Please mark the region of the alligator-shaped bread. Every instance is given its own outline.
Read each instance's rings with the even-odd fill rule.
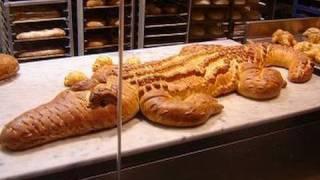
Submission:
[[[179,54],[160,61],[156,61],[143,64],[125,64],[123,71],[123,112],[122,116],[124,122],[130,121],[140,110],[150,121],[163,125],[179,127],[187,127],[196,126],[204,123],[212,116],[222,111],[223,106],[219,104],[215,98],[229,93],[236,92],[246,97],[259,100],[270,99],[278,96],[281,90],[286,84],[278,71],[268,68],[268,66],[277,66],[287,68],[289,72],[288,80],[297,83],[307,82],[311,77],[313,70],[313,64],[307,56],[291,48],[278,45],[266,44],[251,44],[253,45],[226,47],[214,45],[193,45],[184,47]],[[24,113],[7,124],[2,131],[0,138],[1,145],[12,150],[21,150],[60,139],[84,134],[116,126],[117,78],[117,65],[105,65],[94,73],[91,79],[79,82],[61,93],[50,102]]]

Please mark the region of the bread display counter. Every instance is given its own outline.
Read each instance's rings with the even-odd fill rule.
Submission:
[[[203,125],[185,129],[160,126],[155,124],[140,116],[135,118],[123,125],[122,139],[123,153],[125,157],[152,151],[162,148],[193,141],[197,141],[201,139],[252,127],[257,125],[280,121],[287,118],[314,111],[320,110],[320,99],[318,95],[320,88],[320,77],[313,75],[311,80],[303,84],[295,84],[288,81],[286,88],[282,89],[279,97],[266,101],[257,101],[245,98],[236,93],[217,98],[224,107],[223,112],[212,117]],[[117,147],[116,128],[100,132],[58,141],[20,152],[12,152],[2,148],[0,152],[0,179],[10,178],[33,177],[53,173],[100,162],[115,159]],[[0,95],[2,102],[0,118],[0,125],[2,126],[21,113],[49,101],[59,92],[65,89],[63,85],[64,77],[70,70],[79,69],[88,75],[92,74],[91,67],[98,55],[85,56],[22,64],[17,77],[1,82]],[[124,56],[129,57],[133,55],[140,58],[142,62],[158,59],[163,59],[178,53],[183,45],[126,51]],[[207,42],[226,46],[237,45],[233,40]],[[117,62],[117,53],[108,53],[107,55]],[[279,69],[283,77],[287,77],[288,71],[283,69]],[[192,49],[185,49],[185,53],[194,51]],[[273,97],[274,93],[268,94]]]

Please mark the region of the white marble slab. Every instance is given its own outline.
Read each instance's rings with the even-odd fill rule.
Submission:
[[[305,84],[296,84],[288,83],[288,86],[282,92],[279,98],[268,101],[254,101],[232,94],[218,99],[225,107],[222,113],[213,117],[204,125],[195,128],[183,129],[169,128],[157,126],[141,119],[135,119],[124,125],[122,138],[123,144],[123,151],[125,155],[132,154],[180,143],[230,131],[239,128],[243,128],[258,124],[282,119],[300,113],[307,111],[315,110],[320,108],[320,77],[313,76],[312,80]],[[43,174],[77,166],[115,158],[116,149],[116,130],[112,129],[80,137],[76,137],[52,143],[23,152],[11,153],[0,149],[0,179],[13,178],[22,176],[27,177]],[[63,81],[65,74],[72,70],[80,70],[85,72],[90,76],[91,66],[97,55],[77,57],[53,60],[22,64],[19,74],[16,78],[0,83],[0,127],[22,112],[52,99],[57,93],[63,89]],[[129,56],[133,54],[142,58],[143,61],[154,60],[169,56],[178,52],[181,46],[165,47],[131,51],[126,53]],[[213,43],[228,45],[237,44],[234,41],[217,41]],[[117,53],[107,54],[116,60]],[[287,70],[281,70],[282,74],[286,76]]]

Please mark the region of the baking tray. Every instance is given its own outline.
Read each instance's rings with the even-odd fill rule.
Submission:
[[[289,82],[286,88],[282,90],[281,94],[278,98],[267,101],[255,101],[233,94],[219,98],[219,102],[225,107],[222,113],[213,117],[204,125],[193,128],[171,128],[155,125],[142,118],[136,118],[123,125],[122,140],[123,155],[127,156],[200,139],[254,126],[280,120],[308,112],[315,111],[320,109],[320,77],[314,75],[312,80],[305,84],[293,84]],[[117,143],[116,129],[111,129],[100,132],[59,141],[25,151],[13,153],[0,150],[0,179],[25,177],[26,178],[55,172],[108,160],[116,159]],[[91,74],[91,66],[98,54],[78,57],[64,58],[47,61],[42,61],[22,64],[19,74],[14,78],[1,82],[0,89],[0,97],[1,101],[0,112],[0,125],[7,123],[13,118],[25,111],[37,106],[50,100],[59,92],[64,89],[63,83],[65,75],[72,70],[80,70],[89,75]],[[181,50],[182,45],[172,46],[125,51],[125,57],[137,56],[141,58],[142,62],[164,58],[177,53]],[[213,43],[224,45],[238,45],[233,41],[228,40],[224,41],[216,41]],[[104,54],[113,58],[114,62],[117,62],[117,52]],[[288,72],[281,69],[281,73],[286,77]]]

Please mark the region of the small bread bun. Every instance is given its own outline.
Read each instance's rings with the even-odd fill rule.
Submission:
[[[0,54],[0,80],[3,80],[11,77],[17,74],[17,73],[19,69],[19,64],[17,60],[17,59],[12,56],[4,54]]]
[[[214,20],[221,20],[225,19],[225,13],[223,11],[219,10],[213,10],[209,12],[208,11],[207,15],[209,19]]]
[[[234,0],[234,4],[237,5],[242,5],[246,4],[246,0]]]
[[[198,5],[210,5],[210,1],[208,0],[193,0],[193,4]]]
[[[201,26],[193,26],[191,29],[191,35],[194,36],[200,37],[205,35],[206,34],[205,29]]]
[[[68,73],[66,77],[65,75],[64,84],[66,87],[70,87],[79,82],[85,80],[89,79],[88,78],[83,72],[79,71],[73,71],[69,73]]]
[[[202,11],[198,11],[196,10],[192,12],[191,20],[192,19],[194,21],[201,21],[205,20],[205,15]]]
[[[207,32],[212,35],[215,36],[223,36],[224,35],[224,31],[223,31],[222,27],[218,26],[214,25],[216,26],[212,26],[207,29]]]
[[[87,0],[86,5],[87,7],[91,7],[102,6],[106,5],[106,4],[105,0]]]
[[[87,46],[88,47],[98,47],[103,46],[107,44],[108,44],[108,42],[105,38],[101,37],[102,38],[96,37],[94,38],[92,38],[88,39]]]
[[[99,69],[103,67],[104,66],[108,65],[112,65],[113,63],[112,64],[112,60],[109,56],[105,56],[101,55],[102,56],[98,56],[95,61],[93,65],[92,66],[92,71],[95,72]]]
[[[85,27],[102,27],[106,25],[106,20],[102,19],[90,19],[92,20],[88,20],[85,25],[87,26]]]
[[[221,5],[227,5],[231,2],[228,0],[212,0],[212,4]]]
[[[232,19],[235,20],[241,20],[242,18],[242,16],[240,12],[238,11],[233,11],[232,14]]]

